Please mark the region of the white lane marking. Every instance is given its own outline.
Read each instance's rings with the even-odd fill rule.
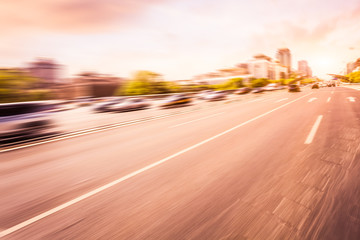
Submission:
[[[69,201],[29,219],[11,227],[0,232],[0,238],[8,235],[27,226],[55,213],[79,202],[111,187],[135,176],[164,163],[176,157],[196,148],[209,142],[222,136],[235,130],[256,120],[264,117],[271,113],[283,108],[288,105],[308,96],[313,93],[309,93],[292,101],[286,103],[280,106],[275,108],[244,122],[237,125],[229,129],[193,145],[182,150],[165,158],[139,169],[111,182],[93,190]]]
[[[304,144],[311,144],[316,133],[321,121],[323,117],[323,115],[319,115],[314,124],[307,138],[306,139]]]
[[[355,97],[347,97],[347,99],[351,102],[355,102]]]
[[[327,102],[327,103],[330,102],[331,98],[332,97],[328,97]]]
[[[287,100],[289,98],[285,98],[281,99],[274,102],[276,103]]]
[[[209,118],[225,113],[226,112],[222,112],[214,114],[208,116],[193,120],[186,122],[171,126],[168,128],[172,128],[184,125],[190,123],[198,121]]]
[[[318,99],[316,98],[312,98],[307,101],[309,102],[311,102]]]

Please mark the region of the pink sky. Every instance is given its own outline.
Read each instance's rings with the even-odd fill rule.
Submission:
[[[345,68],[346,63],[360,57],[360,2],[356,0],[304,0],[300,1],[280,0],[224,0],[220,1],[210,0],[40,0],[26,1],[2,0],[0,7],[0,29],[2,33],[0,39],[0,67],[10,67],[21,66],[37,57],[47,57],[56,59],[58,63],[65,65],[65,72],[67,77],[82,71],[95,71],[127,77],[137,70],[151,70],[163,74],[166,80],[187,79],[195,75],[234,65],[251,58],[254,54],[261,53],[274,57],[277,48],[288,47],[293,54],[293,68],[297,68],[297,60],[307,60],[315,75],[323,77],[328,73],[341,73]]]

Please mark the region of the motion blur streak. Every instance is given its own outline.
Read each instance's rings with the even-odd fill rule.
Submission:
[[[214,136],[194,145],[180,151],[174,154],[154,163],[147,166],[118,179],[105,185],[90,192],[80,196],[59,206],[54,208],[39,215],[23,222],[1,232],[0,233],[0,237],[3,237],[16,231],[29,225],[46,217],[78,202],[92,196],[113,186],[126,180],[150,169],[155,167],[180,155],[198,147],[217,138],[222,136],[239,128],[254,121],[263,117],[288,105],[308,96],[313,93],[309,93],[307,94],[287,103],[275,108],[256,117],[242,123],[236,126]]]

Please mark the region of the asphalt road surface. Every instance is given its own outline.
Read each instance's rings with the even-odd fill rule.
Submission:
[[[158,116],[171,111],[179,114],[93,131],[67,138],[1,151],[0,168],[0,238],[7,239],[360,239],[360,91],[342,87],[335,88],[305,89],[301,93],[275,92],[228,102],[205,103],[174,110],[147,110]],[[143,111],[129,114],[147,114]]]

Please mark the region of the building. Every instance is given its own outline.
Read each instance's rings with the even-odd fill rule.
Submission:
[[[347,67],[346,74],[348,74],[356,70],[356,68],[360,66],[360,59],[356,60],[358,61],[352,62],[347,63]]]
[[[282,49],[278,49],[276,54],[276,58],[279,60],[280,64],[286,67],[287,67],[288,71],[287,72],[289,75],[291,72],[291,65],[292,67],[291,60],[291,53],[289,49],[287,48],[280,48]]]
[[[39,83],[39,87],[47,88],[56,85],[56,84],[61,82],[60,77],[61,65],[57,64],[54,60],[50,59],[43,58],[39,58],[34,61],[29,63],[27,70],[28,70],[30,75],[38,78],[42,81]]]
[[[116,77],[109,75],[90,72],[86,72],[79,74],[76,78],[72,79],[72,84],[74,91],[74,97],[100,97],[113,96],[118,88],[122,86],[125,80],[126,79]]]
[[[312,71],[310,67],[308,66],[308,62],[305,60],[302,60],[298,61],[298,72],[304,77],[312,77]]]
[[[288,69],[287,67],[282,65],[278,60],[274,60],[270,57],[262,54],[257,54],[259,55],[256,55],[247,63],[248,67],[249,74],[250,74],[254,76],[254,78],[265,78],[273,80],[278,80],[283,79],[288,77]]]
[[[348,74],[352,72],[355,68],[355,66],[354,62],[349,62],[348,64],[347,62],[346,73],[347,74]]]
[[[278,56],[281,60],[277,60],[263,54],[259,54],[254,56],[251,60],[235,65],[235,67],[220,69],[214,72],[211,72],[195,76],[193,79],[194,82],[198,82],[204,84],[218,84],[226,81],[233,78],[243,78],[244,83],[249,83],[250,80],[254,78],[264,78],[272,80],[278,80],[288,78],[289,76],[291,65],[291,55],[289,49],[279,49]]]
[[[198,75],[194,77],[192,81],[198,84],[211,84],[209,85],[223,83],[231,79],[236,78],[241,78],[245,81],[243,82],[246,83],[253,77],[248,71],[247,64],[243,65],[239,67],[239,65],[233,67],[220,69],[216,71]]]

